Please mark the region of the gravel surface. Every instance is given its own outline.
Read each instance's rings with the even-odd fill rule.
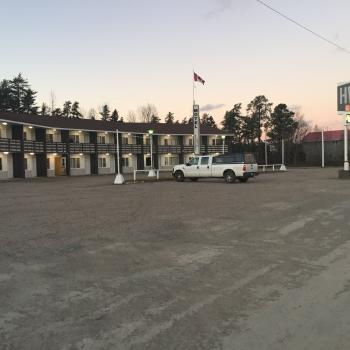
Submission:
[[[350,349],[350,217],[350,182],[337,179],[337,169],[293,169],[288,172],[262,175],[246,183],[225,184],[222,180],[177,183],[173,181],[151,182],[113,186],[113,176],[40,179],[5,182],[0,184],[0,349],[14,349],[53,350],[142,349],[177,350],[200,349],[255,350],[294,349],[321,350]]]

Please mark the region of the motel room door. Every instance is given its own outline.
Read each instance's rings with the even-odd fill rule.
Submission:
[[[66,175],[66,157],[57,156],[59,157],[55,157],[55,176],[59,176]]]

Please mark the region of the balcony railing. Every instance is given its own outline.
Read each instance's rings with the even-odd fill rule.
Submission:
[[[194,153],[194,146],[192,145],[193,146],[189,145],[184,145],[183,148],[183,152],[186,153]]]
[[[44,153],[44,142],[34,141],[29,140],[25,140],[24,143],[24,152],[27,153]]]
[[[95,153],[95,145],[90,143],[70,143],[69,145],[69,149],[70,153]]]
[[[221,153],[219,154],[223,153],[223,146],[224,148],[224,152],[227,153],[228,151],[228,145],[222,146],[224,145],[208,145],[208,153]]]
[[[0,141],[0,151],[3,152],[13,152],[11,153],[21,152],[21,144],[20,140],[16,140],[1,138]]]
[[[141,154],[141,145],[134,145],[136,144],[128,145],[124,144],[123,146],[122,144],[122,153],[125,154],[129,153],[134,154]]]
[[[181,146],[179,145],[158,145],[158,153],[160,154],[164,154],[168,153],[177,154],[181,153]]]
[[[51,153],[66,154],[67,152],[67,148],[66,143],[58,142],[54,142],[52,143],[47,143],[46,145],[46,149],[47,153]]]
[[[117,145],[115,144],[100,144],[98,143],[97,145],[98,153],[117,153]]]

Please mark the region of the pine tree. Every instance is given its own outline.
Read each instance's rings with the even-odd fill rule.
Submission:
[[[67,118],[71,117],[71,114],[72,102],[68,100],[69,101],[65,101],[63,105],[62,115],[63,117],[67,117]]]
[[[63,113],[61,109],[59,108],[55,108],[51,113],[52,116],[59,116],[59,117],[63,116]]]
[[[79,102],[76,101],[72,104],[71,111],[70,113],[73,118],[78,118],[82,117],[82,115],[80,111],[79,110]]]
[[[111,115],[110,120],[110,121],[114,122],[118,122],[119,118],[119,114],[117,110],[115,109],[114,109]]]
[[[262,127],[266,125],[269,121],[272,105],[264,95],[260,95],[255,97],[248,105],[247,110],[248,117],[252,119],[249,123],[252,128],[254,129],[250,131],[253,142],[256,138],[260,144],[261,141]]]
[[[11,90],[10,81],[5,79],[0,82],[0,111],[10,111],[11,109]]]
[[[216,127],[216,123],[213,117],[210,115],[206,113],[205,112],[202,116],[201,121],[200,121],[202,125],[208,125],[206,126]]]
[[[240,143],[241,139],[242,118],[241,111],[242,105],[243,104],[239,103],[234,105],[234,106],[230,111],[226,111],[223,121],[221,123],[223,130],[227,133],[233,134],[232,141],[236,143]]]
[[[101,115],[101,119],[105,121],[107,121],[110,117],[110,111],[108,106],[107,104],[102,107],[102,110],[99,114]]]
[[[170,112],[169,111],[165,118],[165,123],[170,124],[174,123],[174,113]]]
[[[23,101],[25,94],[26,96],[26,91],[29,87],[28,81],[22,77],[21,73],[20,73],[10,81],[11,99],[11,111],[13,112],[22,113],[24,112]]]
[[[22,105],[21,109],[23,113],[27,113],[36,114],[38,113],[38,108],[39,107],[35,106],[35,96],[37,92],[33,91],[33,90],[29,88],[25,90],[24,91],[21,103]]]
[[[160,123],[160,118],[156,115],[153,114],[151,118],[151,123]]]

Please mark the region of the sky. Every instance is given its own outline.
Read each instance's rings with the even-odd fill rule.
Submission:
[[[57,106],[68,100],[77,100],[85,111],[107,103],[125,117],[130,110],[137,111],[139,106],[149,103],[155,104],[162,119],[170,110],[179,121],[192,114],[192,75],[193,69],[206,81],[205,86],[198,85],[195,90],[196,101],[201,107],[206,106],[217,122],[221,121],[226,110],[241,102],[244,106],[257,95],[263,94],[274,104],[285,103],[292,108],[298,108],[308,120],[322,128],[329,129],[341,128],[342,120],[336,111],[336,91],[337,83],[350,80],[350,55],[315,37],[277,15],[254,0],[31,0],[0,0],[1,14],[0,79],[11,78],[21,72],[38,93],[37,98],[38,103],[50,101],[50,91],[55,93]],[[350,2],[346,0],[265,0],[268,4],[329,39],[350,50],[350,40],[347,17],[350,12]]]

